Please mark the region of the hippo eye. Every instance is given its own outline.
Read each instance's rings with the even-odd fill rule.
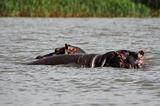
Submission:
[[[57,48],[56,47],[55,52],[57,52],[61,49]]]

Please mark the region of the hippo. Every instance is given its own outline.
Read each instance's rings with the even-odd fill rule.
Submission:
[[[71,44],[65,44],[64,47],[59,47],[54,49],[54,52],[41,56],[38,56],[34,59],[40,59],[45,58],[51,56],[65,54],[73,54],[84,53],[86,52],[82,49],[78,47],[70,45]]]
[[[127,50],[119,50],[115,52],[118,54],[116,55],[120,57],[120,63],[121,67],[126,68],[133,68],[131,67],[136,68],[142,68],[140,67],[144,66],[144,52],[145,51],[141,50],[137,52],[135,52]]]
[[[64,53],[63,54],[57,55],[46,56],[45,58],[42,58],[38,60],[28,63],[28,65],[56,65],[73,64],[71,63],[87,67],[93,67],[91,68],[98,67],[109,67],[126,68],[139,68],[143,67],[144,61],[144,54],[143,50],[137,51],[139,52],[135,52],[128,50],[118,50],[116,51],[112,51],[102,54],[96,54],[78,53],[72,53],[71,51],[71,54],[62,52]]]

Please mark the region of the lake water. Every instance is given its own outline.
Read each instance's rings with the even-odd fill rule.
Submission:
[[[88,18],[0,18],[0,106],[108,106],[159,106],[160,104],[160,18]],[[141,69],[124,69],[107,67],[99,68],[84,68],[61,66],[35,66],[23,65],[22,63],[33,61],[36,56],[52,52],[54,47],[60,47],[64,45],[65,42],[82,48],[88,53],[104,53],[112,50],[127,49],[135,51],[144,50],[145,54],[145,68]]]

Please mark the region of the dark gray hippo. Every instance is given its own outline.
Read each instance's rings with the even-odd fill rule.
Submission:
[[[106,67],[110,66],[111,67],[128,68],[141,68],[143,66],[144,62],[144,52],[142,50],[137,52],[135,52],[127,50],[117,50],[119,51],[114,51],[108,52],[104,54],[84,54],[86,53],[80,54],[66,54],[56,55],[48,56],[44,58],[42,58],[38,60],[28,63],[28,65],[54,65],[71,64],[75,64],[84,66],[89,67]]]
[[[71,44],[65,44],[64,47],[59,47],[54,49],[54,52],[41,56],[38,56],[34,59],[40,59],[52,56],[66,54],[75,54],[84,53],[86,52],[82,49],[78,47],[70,45]]]

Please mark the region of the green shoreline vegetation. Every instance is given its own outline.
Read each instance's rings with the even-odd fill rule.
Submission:
[[[146,1],[144,0],[0,0],[0,16],[14,16],[33,17],[153,17],[157,16],[156,17],[160,16],[160,13],[159,6],[157,10],[157,8],[153,8],[152,5],[150,6],[149,2],[138,2],[141,1]],[[158,0],[154,0],[152,1],[156,1]],[[158,2],[159,3],[160,5],[160,2]],[[147,0],[149,1],[151,0]]]

